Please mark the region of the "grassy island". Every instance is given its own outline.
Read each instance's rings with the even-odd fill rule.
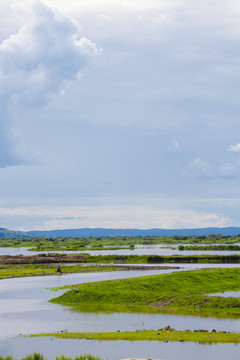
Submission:
[[[32,265],[27,265],[16,266],[0,265],[0,279],[3,279],[17,277],[45,276],[50,275],[59,275],[59,272],[57,272],[57,265],[53,266],[41,265]],[[99,272],[104,272],[115,271],[119,270],[119,267],[109,266],[86,266],[77,265],[73,266],[67,266],[61,267],[62,274],[76,273]]]
[[[227,318],[240,318],[240,298],[226,298],[218,296],[211,296],[205,295],[228,291],[235,291],[240,290],[240,269],[236,268],[230,269],[210,269],[172,273],[130,279],[106,281],[70,286],[71,290],[52,300],[52,302],[77,308],[81,311],[123,311],[128,312],[132,311],[137,312],[164,312],[176,314],[187,315],[209,316]]]
[[[212,343],[240,343],[240,333],[221,332],[202,330],[198,330],[192,331],[188,330],[178,331],[174,329],[166,330],[161,329],[157,330],[130,331],[120,332],[100,332],[86,333],[70,332],[52,333],[36,335],[30,335],[33,337],[38,336],[36,337],[49,336],[58,338],[73,339],[85,339],[89,340],[112,341],[158,341],[169,342],[167,341],[176,342],[189,342]]]

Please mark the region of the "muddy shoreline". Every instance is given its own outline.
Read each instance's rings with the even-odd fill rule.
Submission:
[[[0,265],[19,265],[34,264],[38,265],[49,264],[80,264],[86,263],[87,258],[91,255],[87,254],[39,254],[37,255],[14,255],[16,256],[8,255],[0,255]],[[111,263],[102,266],[116,267],[120,270],[149,270],[176,269],[180,268],[176,266],[154,265],[150,266],[148,264],[144,265],[131,265],[116,263]],[[94,267],[95,265],[90,262],[87,262],[88,266]],[[100,267],[100,265],[96,265],[96,267]]]
[[[3,265],[9,265],[34,264],[41,264],[62,263],[81,263],[85,262],[85,259],[91,255],[87,254],[51,254],[47,254],[43,253],[45,254],[29,255],[0,255],[0,264]]]

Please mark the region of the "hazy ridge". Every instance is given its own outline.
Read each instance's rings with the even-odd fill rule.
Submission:
[[[111,236],[109,237],[118,236],[164,236],[183,235],[206,235],[213,234],[232,235],[236,235],[240,234],[240,227],[226,227],[222,228],[214,227],[207,228],[185,229],[148,229],[144,230],[136,229],[117,229],[95,228],[66,229],[61,230],[41,231],[28,231],[28,232],[9,230],[4,228],[0,228],[0,238],[8,237],[11,238],[42,237],[82,237]]]

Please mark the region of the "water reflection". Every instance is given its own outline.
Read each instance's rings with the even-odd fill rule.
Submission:
[[[102,341],[54,339],[54,338],[15,338],[9,340],[5,347],[1,347],[1,354],[5,356],[9,354],[18,359],[36,351],[41,353],[49,360],[54,359],[62,354],[69,356],[74,357],[80,354],[89,353],[96,356],[100,356],[105,359],[116,360],[130,358],[141,358],[167,360],[181,360],[192,359],[196,360],[211,359],[225,360],[229,358],[232,360],[239,360],[239,345],[231,344],[222,344],[202,345],[194,343],[180,343],[146,342],[140,342],[112,341],[106,342]]]

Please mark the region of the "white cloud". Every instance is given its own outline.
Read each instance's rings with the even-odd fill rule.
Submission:
[[[81,35],[81,29],[77,22],[65,15],[48,7],[39,0],[36,0],[31,9],[31,14],[25,24],[17,33],[10,36],[1,43],[0,48],[0,80],[1,84],[0,93],[1,100],[0,101],[0,148],[3,159],[0,158],[0,167],[2,167],[26,160],[18,145],[17,138],[13,136],[14,128],[14,118],[27,109],[41,107],[46,104],[55,96],[61,93],[69,83],[77,79],[84,66],[93,58],[97,56],[98,52],[96,45],[86,38]]]
[[[51,207],[30,207],[6,208],[0,207],[0,218],[3,225],[5,219],[9,219],[6,227],[16,229],[16,225],[8,226],[13,218],[13,224],[19,223],[18,217],[21,222],[21,230],[48,230],[70,228],[99,227],[104,228],[137,228],[141,229],[158,228],[163,228],[167,229],[174,228],[189,228],[219,226],[226,226],[230,224],[230,219],[223,215],[212,212],[206,212],[175,208],[167,208],[160,205],[148,204],[142,205],[117,204],[96,206],[73,206]]]
[[[228,149],[228,151],[233,152],[240,152],[240,143],[235,144],[237,145],[231,145]]]
[[[212,170],[211,165],[207,162],[206,162],[199,158],[197,158],[193,161],[192,161],[187,169],[183,174],[184,176],[195,177],[204,178],[208,178],[212,176]]]
[[[171,142],[171,144],[168,149],[174,151],[178,151],[180,147],[180,143],[177,139],[173,139]]]
[[[239,168],[235,165],[231,163],[225,163],[220,166],[219,173],[220,177],[228,179],[232,179],[238,177],[239,175]]]

